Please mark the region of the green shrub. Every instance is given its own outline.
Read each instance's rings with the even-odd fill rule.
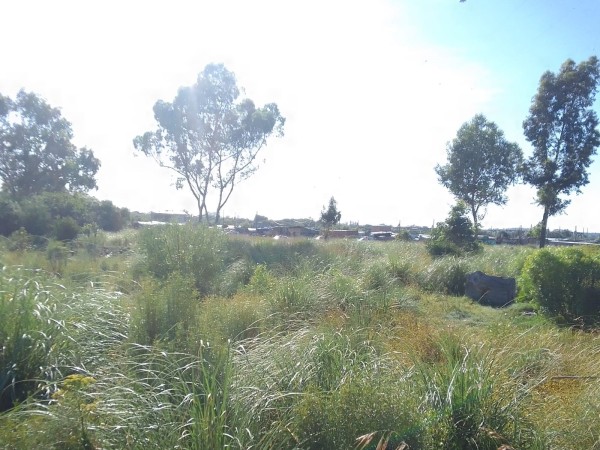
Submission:
[[[250,411],[247,424],[242,429],[248,429],[250,436],[241,448],[353,448],[357,437],[363,432],[375,431],[387,426],[402,429],[414,410],[410,409],[396,386],[384,384],[396,380],[390,373],[390,360],[382,356],[367,333],[362,330],[348,333],[327,329],[322,332],[304,328],[291,333],[282,333],[270,338],[253,340],[245,343],[245,347],[251,350],[238,353],[234,358],[236,369],[235,391],[232,395],[240,411]],[[270,442],[269,446],[261,447],[260,442]],[[240,439],[248,434],[240,433]],[[366,394],[360,395],[363,388]]]
[[[53,237],[60,241],[71,241],[75,239],[78,235],[80,231],[80,227],[74,219],[70,217],[61,217],[55,220],[54,225]]]
[[[444,239],[435,238],[427,242],[426,246],[430,255],[435,257],[440,256],[444,256],[448,255],[459,256],[463,254],[462,250],[455,244]]]
[[[473,225],[467,214],[467,206],[462,202],[458,202],[451,210],[447,219],[443,222],[438,223],[434,229],[431,238],[427,244],[428,250],[432,256],[453,255],[460,255],[466,252],[475,252],[480,250],[481,246],[478,242]]]
[[[193,351],[197,346],[197,342],[200,338],[218,345],[229,342],[236,343],[244,339],[256,336],[264,327],[262,322],[267,315],[267,310],[261,299],[251,294],[241,293],[230,298],[212,297],[203,300],[200,305],[198,315],[194,325],[192,338],[196,340],[195,344],[191,345]]]
[[[45,236],[51,231],[52,225],[52,216],[47,205],[45,204],[39,199],[35,197],[26,202],[21,205],[22,210],[21,223],[22,225],[29,234],[35,236]]]
[[[254,270],[253,274],[250,278],[247,288],[252,293],[259,295],[265,295],[271,292],[274,287],[277,279],[273,276],[265,265],[257,265]]]
[[[129,220],[130,216],[129,210],[125,208],[118,208],[110,200],[100,201],[100,203],[94,207],[94,211],[96,222],[101,229],[105,231],[116,232],[122,230]]]
[[[401,241],[412,241],[413,239],[408,230],[402,230],[396,234],[395,239]]]
[[[331,271],[328,275],[325,291],[326,300],[333,306],[337,306],[344,310],[348,310],[358,308],[360,307],[364,296],[360,285],[360,281],[353,277],[347,275],[340,270],[336,269]]]
[[[524,301],[530,301],[538,305],[551,316],[571,324],[579,323],[588,324],[596,322],[600,319],[600,251],[587,251],[577,248],[562,248],[560,249],[542,249],[529,256],[525,262],[520,282],[519,300]]]
[[[0,235],[9,236],[20,227],[20,215],[21,213],[19,205],[5,195],[0,195]]]

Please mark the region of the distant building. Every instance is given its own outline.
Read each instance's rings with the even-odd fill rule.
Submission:
[[[315,236],[319,234],[318,230],[303,226],[299,225],[292,225],[288,226],[275,226],[270,228],[270,235],[273,236],[303,237],[311,237]]]
[[[374,226],[371,226],[370,229],[371,233],[378,232],[392,232],[392,226],[386,225],[378,225]]]
[[[332,238],[358,238],[359,234],[358,230],[330,230],[329,233],[329,237]]]
[[[164,212],[150,212],[150,221],[155,222],[174,223],[172,222],[179,223],[184,223],[192,221],[192,216],[188,214],[184,213]]]

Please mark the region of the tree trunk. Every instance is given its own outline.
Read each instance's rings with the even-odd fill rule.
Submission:
[[[203,215],[203,206],[202,202],[198,199],[197,200],[197,204],[199,213],[198,218],[198,222],[201,223],[202,223]]]
[[[471,206],[471,210],[473,218],[473,228],[474,228],[476,235],[478,232],[478,212],[476,208],[472,205]]]
[[[546,243],[547,228],[547,224],[549,213],[549,209],[546,205],[544,208],[544,212],[541,226],[540,235],[539,248],[541,248],[545,247]]]

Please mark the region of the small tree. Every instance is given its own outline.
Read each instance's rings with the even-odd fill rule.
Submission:
[[[523,179],[537,189],[536,203],[543,207],[539,247],[545,247],[548,218],[561,212],[567,207],[570,201],[559,196],[580,193],[580,189],[588,183],[587,169],[592,162],[591,157],[595,154],[600,143],[600,134],[597,129],[598,117],[592,108],[600,79],[600,65],[598,59],[594,56],[578,65],[570,59],[563,63],[558,74],[547,72],[542,75],[537,93],[530,108],[529,115],[523,124],[525,136],[533,146],[533,153],[524,165]]]
[[[337,203],[333,196],[329,199],[329,204],[327,208],[323,207],[322,212],[321,210],[320,220],[326,230],[325,235],[326,239],[329,236],[331,228],[335,225],[339,223],[341,218],[341,212],[337,208]]]
[[[208,221],[208,199],[216,196],[215,223],[219,223],[221,212],[239,182],[251,176],[258,168],[257,155],[272,134],[282,136],[285,120],[281,115],[276,104],[270,103],[258,109],[250,99],[238,100],[240,93],[235,76],[221,64],[210,64],[198,75],[197,82],[192,87],[181,87],[172,103],[157,101],[154,106],[154,114],[158,127],[156,131],[150,131],[134,139],[135,150],[153,158],[161,167],[168,168],[177,174],[176,189],[187,187],[196,199],[200,222],[204,217]]]
[[[432,239],[427,243],[430,254],[436,256],[448,254],[461,254],[464,252],[473,252],[479,250],[480,246],[477,240],[473,224],[468,216],[468,207],[460,201],[452,207],[448,217],[445,221],[437,224],[432,233]]]
[[[510,143],[504,138],[504,134],[495,123],[487,120],[482,114],[478,114],[469,122],[463,124],[458,131],[456,137],[447,147],[447,164],[443,166],[437,165],[435,169],[440,181],[457,199],[461,200],[469,207],[475,228],[485,215],[485,209],[488,204],[504,205],[507,200],[505,193],[508,187],[516,181],[519,167],[522,161],[522,151],[516,143]]]

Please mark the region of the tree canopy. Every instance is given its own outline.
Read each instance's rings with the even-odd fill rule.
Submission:
[[[92,151],[86,148],[77,149],[71,142],[73,135],[70,122],[63,118],[59,109],[53,108],[35,94],[21,90],[17,95],[15,100],[0,94],[0,179],[2,183],[2,190],[10,194],[12,198],[17,199],[44,192],[82,192],[96,188],[95,176],[100,166],[99,160],[95,158]]]
[[[450,254],[460,255],[464,252],[473,252],[479,250],[480,248],[474,228],[473,224],[468,216],[468,207],[464,202],[459,200],[451,209],[446,220],[438,223],[432,232],[431,240],[428,243],[428,251],[435,256]]]
[[[337,208],[337,203],[334,197],[332,196],[329,201],[329,203],[327,208],[324,206],[321,212],[320,219],[321,223],[325,226],[326,230],[326,236],[328,235],[331,228],[333,226],[340,222],[341,218],[341,212]]]
[[[560,196],[574,193],[580,193],[580,189],[589,182],[587,170],[600,143],[600,134],[597,129],[598,117],[592,108],[600,77],[600,65],[597,57],[593,56],[577,65],[572,59],[565,61],[557,74],[548,71],[542,75],[536,95],[533,99],[528,116],[523,124],[525,137],[533,145],[533,154],[524,164],[523,179],[537,189],[536,203],[544,208],[541,224],[540,247],[545,245],[548,217],[562,212],[571,201]]]
[[[522,161],[522,151],[516,143],[511,143],[506,140],[503,133],[494,122],[488,121],[484,115],[479,114],[461,126],[452,142],[447,145],[447,156],[448,162],[443,166],[437,165],[435,169],[441,183],[458,199],[463,201],[469,208],[475,226],[484,218],[486,205],[491,204],[504,205],[507,200],[505,193],[508,187],[516,181],[519,167]]]
[[[134,138],[134,145],[136,150],[152,158],[162,167],[168,168],[177,174],[176,188],[180,189],[186,186],[196,199],[200,221],[204,216],[208,222],[208,201],[216,199],[215,222],[219,221],[222,209],[229,199],[237,183],[251,176],[258,168],[257,156],[271,135],[282,136],[285,120],[281,115],[276,104],[270,103],[259,109],[250,98],[239,100],[240,94],[235,75],[220,64],[210,64],[197,76],[197,82],[192,87],[181,87],[172,103],[157,101],[154,106],[154,115],[159,128]]]

